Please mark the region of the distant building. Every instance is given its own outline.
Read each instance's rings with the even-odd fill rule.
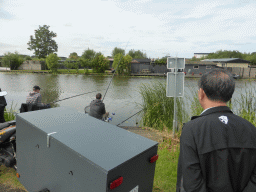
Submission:
[[[107,57],[107,58],[109,61],[109,67],[111,70],[113,63],[114,59],[110,57]]]
[[[196,58],[200,58],[208,56],[210,53],[194,53],[194,57]]]
[[[185,67],[184,72],[186,72],[186,74],[203,74],[213,69],[218,67],[216,63],[208,61],[193,61],[186,59],[185,60]]]
[[[219,59],[207,59],[202,61],[208,61],[216,63],[218,67],[235,67],[248,68],[250,63],[250,61],[245,60],[238,58],[223,58]]]

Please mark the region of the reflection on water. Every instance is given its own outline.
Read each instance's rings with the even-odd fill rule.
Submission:
[[[98,91],[96,92],[87,94],[62,101],[55,104],[54,107],[59,106],[65,106],[75,108],[80,112],[84,114],[84,107],[90,104],[91,101],[95,99],[97,92],[100,92],[104,96],[112,76],[95,76],[73,75],[30,74],[16,74],[0,73],[0,87],[4,91],[8,92],[6,99],[8,104],[6,109],[9,109],[12,102],[16,105],[17,104],[16,110],[19,110],[21,103],[24,103],[28,94],[32,89],[34,85],[38,85],[42,88],[41,93],[43,98],[43,102],[46,103],[52,102],[80,94],[93,91]],[[135,103],[139,105],[142,101],[139,92],[139,88],[142,83],[150,85],[155,81],[166,82],[166,79],[162,77],[154,78],[121,77],[115,76],[104,99],[107,112],[114,113],[112,124],[118,124],[141,109]],[[192,97],[191,90],[195,91],[198,89],[197,84],[198,79],[185,78],[185,91],[186,97],[183,99],[188,100]],[[233,98],[239,97],[240,94],[244,92],[246,88],[251,88],[255,89],[255,80],[245,85],[245,81],[236,81],[236,90]],[[139,121],[140,117],[136,116],[121,125],[126,126],[135,126],[137,121]],[[189,111],[189,104],[188,109]]]
[[[40,86],[45,88],[41,89],[42,101],[44,103],[48,103],[59,100],[59,97],[61,93],[61,88],[59,86],[59,76],[57,75],[51,75],[40,82]],[[53,106],[51,107],[56,107],[61,106],[57,103],[55,103],[51,105]]]

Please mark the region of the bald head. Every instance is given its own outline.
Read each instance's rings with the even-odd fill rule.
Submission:
[[[216,101],[225,102],[225,103],[229,101],[231,99],[235,89],[235,83],[231,73],[223,69],[214,69],[209,72],[204,74],[200,79],[198,83],[199,84],[199,88],[202,88],[209,100]]]

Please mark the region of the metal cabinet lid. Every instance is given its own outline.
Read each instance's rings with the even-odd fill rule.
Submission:
[[[36,128],[40,129],[47,140],[47,133],[57,132],[51,135],[52,138],[57,140],[86,158],[94,164],[96,164],[105,170],[106,172],[120,165],[128,160],[158,144],[158,143],[147,138],[102,121],[78,112],[72,108],[62,107],[54,108],[30,112],[18,114],[19,118],[17,118],[17,130],[19,127],[19,119],[21,118],[28,122]]]

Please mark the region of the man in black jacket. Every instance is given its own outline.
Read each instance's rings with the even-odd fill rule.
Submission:
[[[226,103],[231,99],[235,88],[235,83],[231,74],[223,69],[215,69],[203,75],[199,81],[199,85],[198,98],[204,110],[201,115],[192,117],[191,121],[185,124],[183,128],[180,140],[180,153],[178,167],[177,185],[176,190],[178,192],[256,192],[256,128],[248,121],[236,115],[228,108]]]
[[[2,93],[4,92],[1,91],[1,87],[0,90],[0,119],[0,123],[4,123],[5,122],[4,113],[5,106],[7,105],[4,95],[6,94],[2,95],[4,94],[1,94]]]
[[[90,110],[89,115],[96,118],[101,120],[107,117],[108,117],[109,112],[108,114],[108,111],[106,114],[105,105],[101,100],[101,96],[102,97],[101,93],[98,93],[96,96],[96,100],[93,100],[90,104]]]

